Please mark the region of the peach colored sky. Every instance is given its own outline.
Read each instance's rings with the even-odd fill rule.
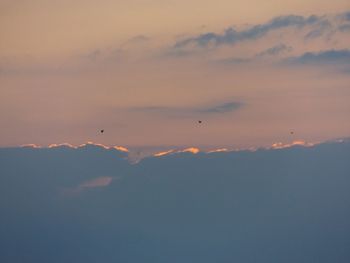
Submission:
[[[0,146],[11,146],[30,143],[44,145],[67,142],[75,144],[92,141],[108,145],[143,146],[151,145],[232,146],[244,147],[270,145],[276,142],[288,142],[299,139],[316,142],[350,135],[350,1],[270,1],[266,3],[259,1],[177,1],[171,0],[89,1],[14,1],[0,0]],[[100,129],[106,130],[102,135]]]

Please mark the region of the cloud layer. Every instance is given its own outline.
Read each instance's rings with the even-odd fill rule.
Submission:
[[[265,263],[272,262],[309,262],[316,258],[321,263],[348,263],[350,256],[348,248],[350,237],[349,166],[350,142],[343,141],[306,147],[300,142],[286,148],[281,144],[274,145],[279,149],[228,152],[224,150],[202,153],[193,148],[184,151],[147,158],[137,164],[131,165],[124,159],[124,153],[98,146],[39,148],[0,148],[0,240],[1,246],[0,261],[5,263],[16,262],[102,262],[208,262],[257,262]]]

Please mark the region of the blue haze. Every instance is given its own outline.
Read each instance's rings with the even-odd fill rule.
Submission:
[[[76,263],[107,263],[111,262],[152,263],[158,262],[181,263],[199,262],[206,263],[234,262],[245,263],[311,263],[350,263],[350,141],[340,143],[326,143],[308,148],[297,146],[285,149],[212,153],[206,154],[179,153],[160,157],[149,157],[136,164],[129,164],[124,153],[91,145],[76,149],[65,147],[49,149],[17,148],[0,148],[0,263],[27,262]],[[114,178],[111,184],[103,187],[87,188],[67,195],[67,189],[75,189],[84,182],[106,176]]]

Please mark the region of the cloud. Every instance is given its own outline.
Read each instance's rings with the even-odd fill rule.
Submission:
[[[159,157],[164,156],[169,154],[174,153],[174,150],[167,150],[169,151],[164,151],[155,153],[153,156],[155,157]]]
[[[293,14],[274,18],[265,23],[257,24],[245,27],[235,25],[228,28],[221,32],[207,32],[197,35],[190,36],[179,40],[169,48],[167,55],[179,57],[201,55],[206,54],[205,58],[220,60],[224,62],[236,64],[251,62],[263,56],[276,56],[283,52],[290,52],[292,46],[299,50],[306,50],[306,47],[312,43],[319,46],[339,49],[347,47],[344,44],[345,33],[350,32],[349,13],[339,13],[337,14],[318,15],[302,16]],[[277,41],[286,43],[275,46],[260,53],[256,53],[256,47]],[[232,57],[232,54],[237,54],[232,58],[228,58],[228,54]],[[238,57],[245,53],[247,57]],[[257,46],[251,46],[256,42]]]
[[[85,181],[77,185],[79,186],[62,189],[61,194],[62,192],[62,196],[67,197],[73,197],[87,190],[96,188],[100,188],[109,186],[112,182],[114,180],[118,180],[122,178],[118,177],[100,176],[96,178]]]
[[[347,12],[342,15],[342,16],[346,21],[350,21],[350,12]]]
[[[255,57],[239,58],[241,57],[232,57],[234,58],[229,58],[221,59],[217,62],[228,65],[233,64],[240,64],[249,63],[255,61]]]
[[[293,50],[293,48],[282,43],[281,43],[266,49],[250,57],[244,57],[246,58],[240,57],[236,57],[223,59],[219,60],[220,63],[229,64],[237,64],[248,63],[252,62],[263,61],[264,59],[277,57],[285,53],[289,52]]]
[[[237,102],[228,102],[222,104],[216,105],[212,107],[202,108],[198,110],[199,112],[204,113],[224,113],[231,112],[238,109],[242,106],[242,104]]]
[[[41,146],[34,144],[23,144],[25,145],[21,145],[21,147],[26,148],[41,148]]]
[[[256,53],[256,57],[272,56],[276,56],[282,54],[280,53],[289,52],[292,50],[292,47],[286,45],[281,43],[281,44],[276,45],[261,52],[257,54]]]
[[[77,147],[69,143],[58,143],[60,144],[53,143],[55,144],[51,144],[47,147],[50,148],[59,148],[63,147],[72,148],[76,149]]]
[[[128,154],[129,150],[125,147],[121,146],[113,146],[113,148],[119,151],[123,152],[127,152]]]
[[[239,31],[231,27],[225,30],[223,34],[210,32],[197,36],[188,38],[177,42],[174,46],[175,49],[179,49],[187,47],[191,45],[195,45],[201,47],[217,46],[219,45],[228,44],[232,45],[242,41],[253,40],[260,38],[264,36],[268,33],[275,30],[284,28],[293,27],[301,28],[310,25],[314,25],[320,22],[325,23],[322,17],[314,15],[307,17],[300,16],[294,15],[290,15],[284,16],[277,17],[271,20],[266,23],[252,26],[247,29]]]
[[[221,153],[230,151],[226,148],[221,148],[217,149],[211,150],[207,152],[208,154],[215,153]]]
[[[194,147],[190,147],[182,150],[175,150],[173,149],[165,151],[158,152],[154,154],[153,153],[153,157],[160,157],[174,154],[185,153],[189,153],[196,154],[201,152],[199,148]],[[210,154],[215,153],[219,153],[228,152],[230,151],[226,148],[217,148],[219,149],[215,149],[204,152],[202,153]]]
[[[307,52],[299,56],[295,57],[288,58],[285,62],[289,64],[335,64],[342,65],[346,64],[346,65],[350,64],[350,50],[346,49],[341,50],[337,50],[331,49],[333,50],[327,50],[316,52]]]
[[[147,36],[143,35],[139,35],[135,36],[131,38],[126,41],[126,44],[133,44],[137,43],[137,44],[149,41],[151,39]]]
[[[87,54],[86,57],[87,58],[92,61],[94,62],[102,56],[102,51],[99,49],[95,49],[97,50],[94,50]]]
[[[129,151],[130,150],[125,147],[116,145],[111,146],[107,146],[103,144],[91,142],[89,140],[89,142],[76,146],[69,143],[54,143],[47,146],[47,147],[34,144],[25,144],[20,147],[29,148],[40,148],[45,149],[49,148],[50,149],[54,149],[56,148],[61,149],[68,148],[73,149],[92,148],[97,148],[95,149],[101,148],[107,150],[115,150],[121,153],[128,153]]]
[[[271,62],[275,65],[284,66],[293,66],[304,65],[315,66],[328,65],[339,66],[340,72],[347,73],[349,72],[350,58],[350,50],[346,49],[336,50],[336,49],[317,51],[319,52],[307,52],[300,54],[302,55],[287,57],[279,58],[278,55],[279,53],[288,52],[293,49],[282,44],[271,48],[261,52],[251,57],[241,58],[231,58],[220,60],[218,62],[229,65],[232,64],[236,64],[260,62],[267,62],[264,60],[269,57],[273,58],[273,55],[277,57]]]
[[[344,32],[350,32],[350,23],[348,24],[343,24],[338,27],[339,31]]]
[[[279,142],[278,143],[274,143],[271,147],[273,149],[282,149],[291,147],[296,146],[311,147],[315,145],[314,143],[310,143],[302,140],[296,140],[291,143],[287,143],[287,144]]]
[[[113,179],[114,178],[105,176],[103,177],[99,177],[95,179],[94,179],[81,183],[78,187],[83,189],[86,188],[104,187],[109,185],[112,181]]]
[[[350,195],[349,191],[350,179],[350,141],[345,141],[320,144],[308,147],[302,141],[291,144],[300,146],[285,148],[285,143],[278,143],[273,147],[281,149],[261,149],[254,151],[232,151],[218,150],[216,154],[199,153],[191,154],[195,149],[165,155],[161,158],[149,157],[136,164],[125,163],[117,158],[109,158],[111,151],[103,148],[71,149],[61,148],[39,149],[17,148],[0,148],[0,223],[1,262],[82,262],[86,263],[103,262],[162,262],[177,263],[200,262],[204,263],[221,262],[259,263],[282,262],[286,263],[311,262],[316,258],[318,263],[349,262],[350,254],[348,247],[350,240]],[[69,197],[60,195],[60,190],[80,186],[80,194],[72,192]],[[96,177],[97,173],[111,176]]]
[[[189,153],[196,154],[200,152],[200,150],[198,148],[194,147],[189,147],[191,148],[187,148],[181,151],[178,152],[183,153]]]
[[[325,34],[328,32],[331,33],[332,29],[332,25],[330,21],[326,19],[322,19],[324,20],[321,20],[305,35],[305,39],[308,40],[323,36]]]
[[[206,106],[188,107],[180,107],[158,106],[153,106],[137,107],[129,108],[130,111],[135,112],[139,112],[151,114],[157,114],[177,117],[196,116],[211,114],[223,114],[235,111],[242,107],[243,103],[234,101],[230,101],[232,102],[227,102],[220,104]]]

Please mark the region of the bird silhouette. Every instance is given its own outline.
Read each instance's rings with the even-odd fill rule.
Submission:
[[[100,133],[104,133],[104,132],[103,128],[101,131],[100,129]]]
[[[197,122],[200,124],[203,122],[200,120]]]

